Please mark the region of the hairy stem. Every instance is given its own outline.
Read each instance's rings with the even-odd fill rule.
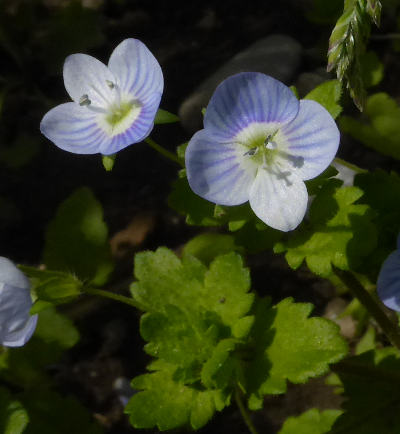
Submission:
[[[141,310],[141,308],[137,302],[133,299],[125,296],[108,291],[93,288],[89,287],[84,287],[83,292],[90,295],[104,297],[102,298],[107,298],[123,303]]]
[[[235,400],[239,409],[243,419],[247,426],[249,430],[252,434],[258,434],[258,433],[251,420],[250,416],[247,411],[243,403],[241,398],[241,394],[240,390],[236,387],[235,394]]]
[[[161,154],[165,157],[178,164],[182,167],[184,167],[184,165],[180,159],[173,153],[167,150],[158,144],[152,139],[148,136],[145,140],[145,141],[148,145]]]
[[[360,302],[361,302],[378,324],[386,335],[393,346],[400,350],[400,333],[397,325],[389,319],[383,310],[382,306],[375,300],[359,281],[353,273],[335,268],[334,270],[336,274],[343,283]]]

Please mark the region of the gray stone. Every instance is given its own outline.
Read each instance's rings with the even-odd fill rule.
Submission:
[[[183,126],[190,134],[202,128],[202,120],[201,109],[207,105],[210,98],[218,84],[228,77],[236,73],[249,71],[262,72],[271,76],[287,84],[291,84],[300,63],[302,54],[302,47],[297,41],[290,37],[285,35],[272,35],[258,41],[236,55],[221,67],[212,75],[201,84],[181,105],[179,109],[179,114]]]

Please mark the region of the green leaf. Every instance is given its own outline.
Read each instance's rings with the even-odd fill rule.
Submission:
[[[323,83],[318,86],[305,96],[305,99],[313,100],[321,104],[325,108],[326,108],[331,115],[334,119],[341,113],[342,109],[339,103],[341,96],[342,91],[341,87],[341,83],[337,80],[331,80]]]
[[[28,415],[26,411],[23,407],[21,403],[13,398],[9,392],[4,388],[0,387],[0,432],[4,434],[21,434],[25,429],[28,423],[29,419]]]
[[[203,233],[193,238],[184,246],[183,255],[190,255],[194,256],[208,266],[214,258],[220,255],[226,254],[232,251],[241,252],[243,249],[235,245],[235,240],[233,236],[229,235],[214,233]]]
[[[174,114],[162,109],[158,109],[154,122],[154,124],[165,124],[178,122],[180,121],[179,117]]]
[[[79,296],[81,293],[82,283],[74,276],[68,273],[48,270],[40,270],[36,268],[25,266],[18,266],[30,279],[32,284],[32,290],[36,295],[38,300],[34,303],[48,302],[58,304],[68,302]],[[34,307],[34,312],[37,312]]]
[[[339,410],[326,410],[322,412],[314,408],[296,417],[289,417],[285,422],[282,428],[279,432],[279,434],[325,434],[331,432],[331,428],[335,421],[340,415],[342,412]]]
[[[183,382],[178,382],[173,379],[174,372],[174,368],[165,364],[162,370],[158,370],[150,374],[146,374],[135,378],[132,383],[132,387],[143,391],[134,395],[124,410],[130,415],[130,421],[135,428],[151,428],[156,426],[162,431],[175,428],[180,426],[189,425],[194,429],[198,429],[207,423],[211,418],[217,408],[218,402],[224,399],[223,395],[218,391],[204,390],[186,386]]]
[[[181,261],[168,249],[160,248],[155,252],[138,253],[135,258],[135,275],[138,280],[131,288],[133,298],[146,312],[141,319],[141,335],[148,342],[145,347],[146,352],[158,359],[148,367],[154,372],[134,379],[133,387],[143,390],[132,398],[126,410],[130,413],[133,426],[143,428],[157,426],[162,430],[187,425],[197,429],[209,420],[215,410],[222,410],[229,398],[239,362],[234,351],[236,347],[250,332],[253,318],[247,315],[252,305],[254,296],[248,293],[250,286],[249,272],[243,266],[241,257],[234,253],[219,256],[212,261],[208,270],[196,257],[187,254]],[[156,402],[157,410],[149,413],[148,406],[150,402]]]
[[[384,72],[384,65],[379,59],[377,55],[374,51],[368,51],[361,56],[360,61],[361,70],[363,75],[363,79],[365,87],[367,88],[375,86],[379,84],[383,78]]]
[[[400,159],[400,108],[396,101],[385,93],[378,93],[369,97],[367,101],[365,113],[369,122],[362,122],[356,119],[349,117],[343,117],[340,122],[340,126],[343,132],[347,133],[367,146],[385,155]]]
[[[310,221],[308,225],[304,225],[287,241],[276,244],[275,252],[286,252],[286,260],[291,268],[296,269],[305,261],[312,272],[318,275],[326,277],[330,276],[332,272],[332,265],[344,270],[351,269],[355,270],[362,265],[363,259],[375,249],[377,241],[377,235],[375,225],[370,222],[373,214],[367,205],[355,204],[362,196],[363,191],[356,187],[340,187],[341,181],[332,179],[323,186],[311,205],[310,212]],[[368,232],[368,237],[364,236]]]
[[[361,57],[365,51],[365,47],[369,36],[371,20],[377,25],[379,24],[381,5],[379,0],[346,0],[344,6],[344,10],[330,36],[328,54],[328,71],[336,69],[337,77],[340,82],[344,82],[356,106],[362,111],[365,104],[365,99],[366,95],[361,66]]]
[[[341,381],[346,399],[343,405],[344,412],[333,425],[332,432],[339,432],[357,434],[374,434],[378,433],[395,434],[400,433],[400,414],[397,410],[400,402],[399,384],[400,380],[400,362],[398,352],[393,348],[384,348],[384,349],[366,352],[346,360],[336,371]]]
[[[19,396],[29,416],[29,423],[23,434],[100,434],[104,431],[95,423],[90,414],[80,403],[71,397],[63,397],[57,393],[37,386],[34,390],[28,390]]]
[[[215,205],[198,196],[191,190],[186,177],[180,178],[175,181],[172,186],[172,191],[169,196],[168,201],[169,206],[178,212],[186,216],[186,223],[190,225],[216,226],[220,224],[217,218],[214,217],[214,211]]]
[[[114,154],[110,155],[102,155],[102,163],[104,168],[107,172],[112,171],[113,168],[115,163],[116,157],[117,154]]]
[[[4,350],[0,355],[0,378],[4,378],[9,382],[16,383],[19,387],[23,386],[30,387],[49,383],[49,379],[43,367],[56,363],[64,352],[75,345],[79,339],[78,332],[70,320],[66,317],[60,314],[53,308],[48,308],[47,310],[40,312],[37,327],[33,336],[27,344],[20,348],[12,348]]]
[[[357,175],[355,179],[355,185],[363,191],[364,193],[358,202],[369,206],[374,212],[373,222],[376,228],[378,235],[378,242],[377,246],[367,259],[363,271],[367,273],[371,281],[375,284],[382,263],[386,258],[396,247],[396,241],[400,228],[400,203],[398,199],[400,196],[400,176],[394,172],[388,173],[380,170],[370,173],[365,173]]]
[[[249,395],[249,407],[254,410],[258,409],[262,404],[262,397],[266,394],[277,394],[286,392],[287,381],[294,383],[305,383],[308,379],[323,375],[328,372],[329,364],[337,362],[347,355],[348,349],[346,342],[341,336],[338,325],[324,318],[309,317],[313,305],[302,303],[295,303],[290,299],[285,299],[274,307],[269,306],[269,300],[262,300],[256,303],[255,322],[251,335],[255,354],[245,370],[245,375],[247,384],[246,388]]]
[[[56,270],[73,272],[82,280],[89,280],[92,285],[101,285],[105,283],[113,269],[110,247],[108,241],[108,232],[107,227],[103,220],[103,212],[100,204],[88,188],[81,188],[76,191],[59,206],[56,216],[50,223],[47,230],[44,254],[44,261],[49,270]]]

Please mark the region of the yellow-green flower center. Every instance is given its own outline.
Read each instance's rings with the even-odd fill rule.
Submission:
[[[115,106],[111,108],[110,113],[106,118],[106,120],[110,125],[113,129],[114,128],[125,119],[129,116],[134,108],[134,104],[130,102],[125,102],[115,107]]]

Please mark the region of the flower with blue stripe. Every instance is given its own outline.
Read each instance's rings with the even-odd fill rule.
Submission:
[[[307,209],[308,195],[304,181],[315,177],[324,171],[332,161],[338,149],[340,136],[337,126],[328,111],[317,102],[309,100],[298,100],[289,88],[274,78],[261,73],[245,72],[229,77],[218,86],[207,107],[204,119],[204,128],[196,133],[189,142],[185,156],[188,181],[193,191],[200,196],[217,204],[230,206],[239,205],[249,201],[251,207],[258,217],[269,226],[282,231],[294,230],[301,222]]]
[[[73,102],[58,105],[47,113],[42,120],[40,127],[42,133],[60,148],[67,151],[80,154],[100,153],[104,155],[111,155],[131,144],[144,140],[150,133],[154,125],[154,119],[160,103],[164,82],[160,65],[152,54],[141,41],[134,39],[126,39],[117,46],[112,53],[107,66],[95,58],[85,54],[74,54],[67,57],[64,64],[63,72],[65,87]]]

